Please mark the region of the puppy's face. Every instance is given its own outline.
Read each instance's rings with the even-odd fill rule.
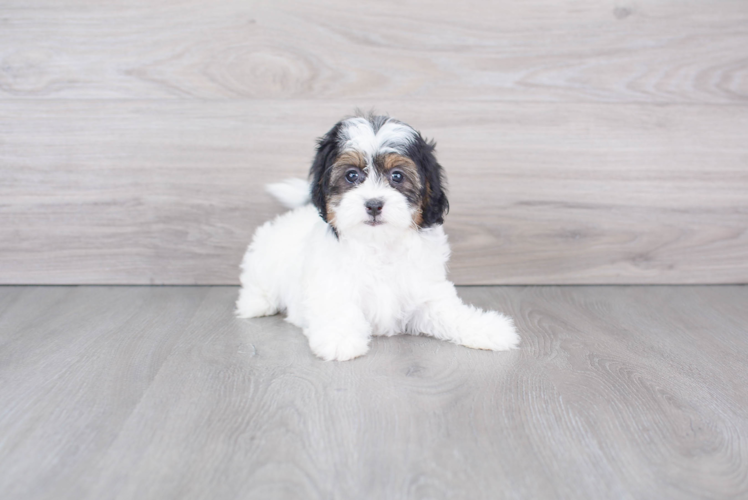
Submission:
[[[382,116],[351,117],[338,123],[319,141],[316,157],[310,172],[312,179],[312,200],[323,218],[340,234],[374,234],[396,228],[417,230],[441,223],[448,206],[443,183],[442,171],[433,154],[434,145],[425,141],[417,131],[402,122]]]

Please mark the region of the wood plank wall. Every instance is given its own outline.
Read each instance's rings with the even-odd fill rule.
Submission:
[[[0,7],[0,283],[237,284],[237,265],[255,226],[283,209],[263,192],[263,183],[306,174],[316,137],[356,107],[390,113],[437,140],[439,156],[449,175],[452,208],[446,227],[453,245],[452,278],[460,284],[637,283],[748,283],[748,1],[705,1],[646,0],[416,1],[161,1],[5,0]]]

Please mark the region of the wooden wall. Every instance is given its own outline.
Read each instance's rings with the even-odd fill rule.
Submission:
[[[314,139],[356,107],[390,113],[437,140],[439,156],[449,175],[452,208],[446,227],[453,245],[452,278],[462,284],[631,283],[748,283],[748,2],[659,0],[401,1],[119,1],[6,0],[0,4],[0,283],[237,284],[238,263],[255,226],[282,210],[262,189],[263,184],[290,176],[304,176],[313,154]]]

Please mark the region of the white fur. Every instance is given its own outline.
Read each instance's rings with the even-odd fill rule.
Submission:
[[[237,316],[244,318],[272,315],[285,310],[289,322],[302,328],[314,353],[325,360],[348,360],[367,353],[371,335],[424,334],[474,348],[494,350],[514,349],[520,341],[511,319],[497,312],[481,310],[463,303],[458,297],[454,285],[446,279],[446,265],[450,252],[446,236],[441,226],[418,230],[411,225],[412,215],[403,196],[371,174],[361,185],[346,194],[335,212],[339,239],[311,205],[302,206],[284,214],[258,228],[242,262],[241,289],[237,304]],[[374,196],[384,199],[383,224],[372,227],[363,223],[368,218],[362,202]],[[300,199],[301,194],[291,195],[286,191],[285,199]]]
[[[343,137],[341,137],[342,150],[355,150],[363,153],[369,161],[377,153],[405,153],[405,148],[414,138],[416,132],[408,125],[392,120],[388,120],[375,133],[369,121],[362,117],[354,117],[345,121],[342,131]]]

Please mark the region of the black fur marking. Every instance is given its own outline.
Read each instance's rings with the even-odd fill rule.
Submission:
[[[407,148],[407,154],[417,165],[421,178],[422,189],[421,193],[422,205],[422,215],[423,221],[420,227],[424,228],[443,223],[443,219],[450,209],[446,194],[446,184],[443,169],[436,159],[434,152],[436,144],[432,141],[426,141],[418,132],[415,139]]]
[[[389,121],[395,121],[386,116],[378,116],[371,114],[367,115],[369,116],[365,116],[371,125],[375,135],[377,134],[383,125]]]
[[[388,122],[392,122],[401,123],[394,119],[393,119],[386,115],[376,115],[373,110],[365,112],[360,109],[356,109],[355,113],[351,117],[363,118],[368,121],[371,126],[374,133],[376,135],[382,126]]]
[[[315,158],[310,169],[309,175],[311,179],[311,201],[318,211],[323,220],[329,223],[326,205],[331,171],[331,167],[335,161],[339,154],[339,136],[342,123],[337,123],[334,127],[318,140],[318,144]]]

